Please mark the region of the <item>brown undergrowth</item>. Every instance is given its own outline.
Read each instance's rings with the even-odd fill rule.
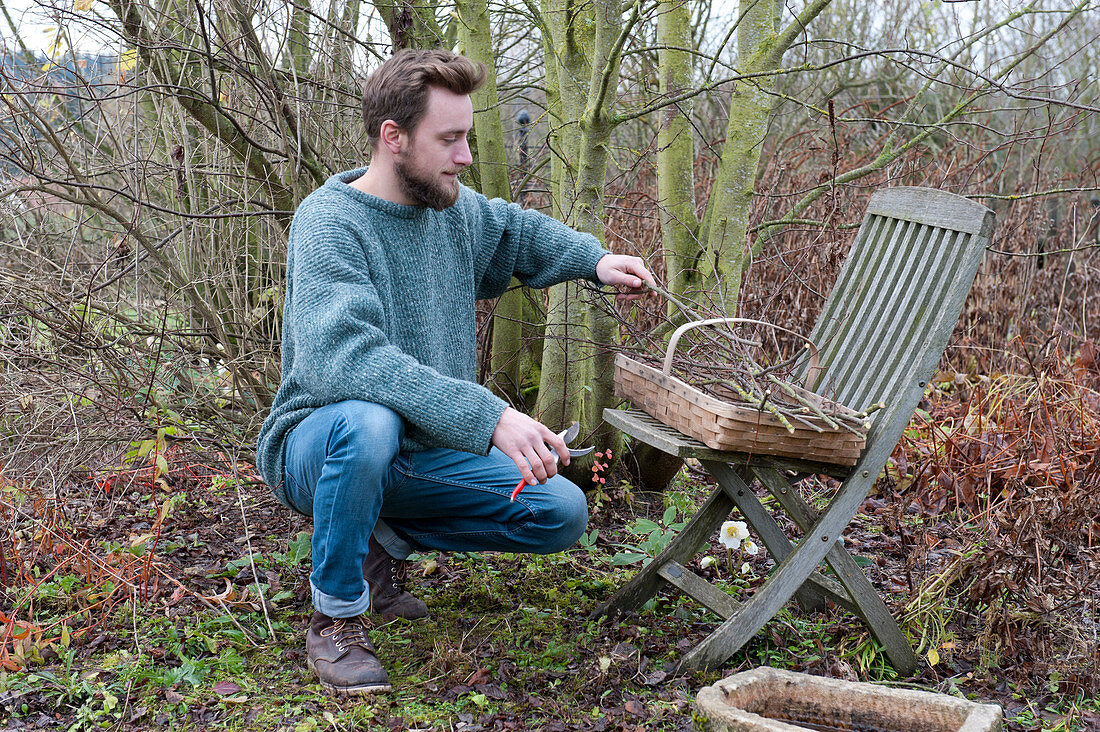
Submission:
[[[908,555],[906,572],[929,566],[931,573],[909,603],[909,615],[925,629],[954,602],[959,602],[958,624],[970,625],[965,634],[977,633],[970,660],[987,668],[1000,664],[1015,679],[1053,678],[1063,693],[1095,696],[1100,686],[1097,673],[1100,582],[1100,373],[1095,343],[1061,339],[1047,344],[1045,358],[1032,353],[1040,349],[1016,340],[1009,349],[1024,373],[981,376],[940,372],[934,390],[897,447],[882,486],[893,507],[887,529],[907,534],[913,551]],[[940,634],[930,633],[923,651],[937,654],[956,650],[948,623]]]
[[[54,659],[69,645],[95,643],[115,610],[128,601],[133,607],[157,607],[187,599],[232,619],[231,607],[249,603],[249,588],[207,587],[190,581],[186,574],[188,553],[177,554],[177,562],[165,561],[167,538],[198,517],[181,517],[194,490],[211,482],[232,485],[240,481],[259,482],[251,466],[197,455],[184,445],[162,445],[133,463],[86,475],[48,495],[33,483],[12,482],[0,476],[0,522],[0,597],[4,598],[0,615],[0,668],[13,671]]]

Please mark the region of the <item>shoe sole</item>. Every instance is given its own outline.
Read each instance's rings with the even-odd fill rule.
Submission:
[[[318,680],[320,684],[325,691],[338,696],[351,696],[366,695],[386,693],[392,691],[392,685],[388,683],[377,683],[343,687],[332,684],[321,679],[319,674],[312,661],[308,661],[307,664],[310,670]]]

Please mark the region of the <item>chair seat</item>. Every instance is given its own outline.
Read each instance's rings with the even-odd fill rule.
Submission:
[[[851,473],[852,467],[833,464],[763,455],[756,455],[712,449],[698,440],[664,424],[642,411],[607,409],[602,413],[605,421],[627,434],[669,454],[685,459],[713,460],[752,467],[770,467],[780,470],[808,474],[823,474],[843,479]]]

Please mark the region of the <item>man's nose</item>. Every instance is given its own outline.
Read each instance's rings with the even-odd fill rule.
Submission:
[[[473,160],[467,139],[463,139],[460,144],[456,146],[453,162],[458,165],[467,166],[471,165]]]

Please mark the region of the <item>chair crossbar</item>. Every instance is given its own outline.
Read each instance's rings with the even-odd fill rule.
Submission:
[[[724,619],[732,617],[740,607],[740,603],[736,602],[727,594],[718,589],[676,561],[669,561],[661,566],[658,570],[658,575],[711,610]]]

